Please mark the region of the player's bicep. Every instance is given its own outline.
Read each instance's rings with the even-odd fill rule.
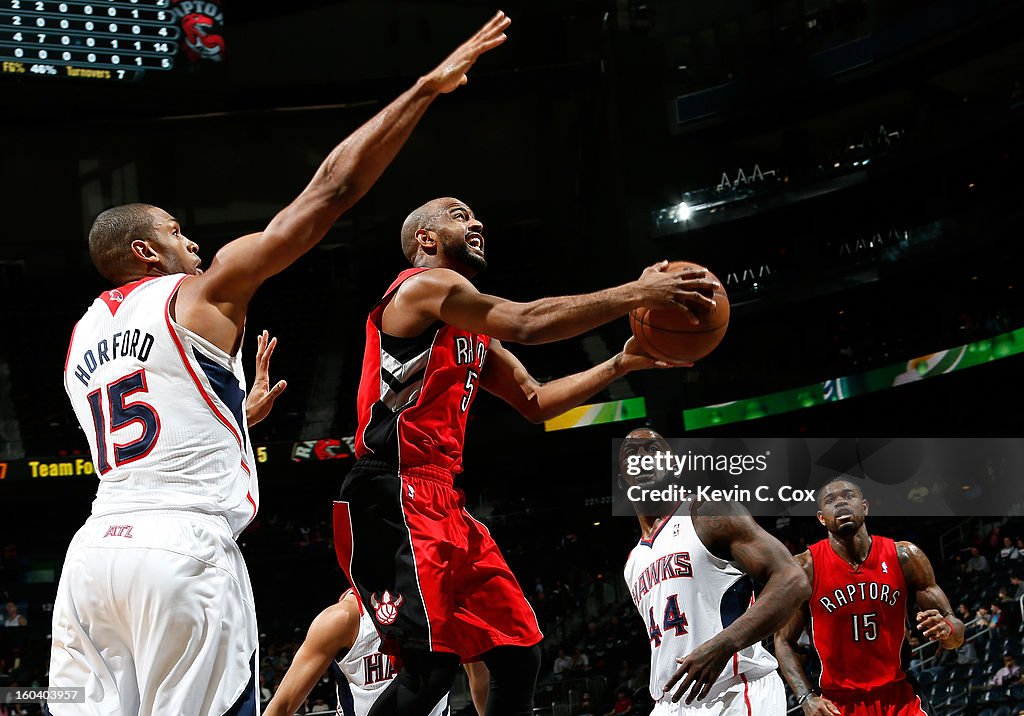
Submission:
[[[897,542],[897,552],[908,588],[915,593],[916,605],[920,611],[937,610],[941,615],[946,616],[953,614],[952,606],[944,592],[937,584],[932,566],[927,556],[924,552],[911,542]]]
[[[531,376],[521,362],[496,339],[492,339],[488,353],[488,357],[481,379],[481,384],[484,389],[502,399],[527,418],[533,420],[538,407],[535,397],[539,383]]]
[[[917,606],[921,609],[937,609],[943,614],[949,614],[952,610],[948,598],[943,591],[937,584],[933,568],[926,554],[911,542],[898,542],[897,551],[908,587],[916,592]]]
[[[231,311],[231,306],[240,305],[243,313],[253,294],[263,280],[254,271],[250,261],[263,241],[263,234],[253,233],[239,238],[227,244],[219,250],[202,276],[194,280],[206,302],[218,307],[228,316]]]
[[[521,340],[524,327],[521,308],[524,305],[495,296],[481,293],[465,278],[461,277],[462,281],[453,283],[437,307],[437,318],[445,323],[465,330],[484,334],[498,339],[516,342]]]

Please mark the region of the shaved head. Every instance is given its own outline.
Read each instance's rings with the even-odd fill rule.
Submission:
[[[432,231],[437,230],[437,221],[441,216],[446,208],[456,204],[464,204],[454,197],[440,197],[431,200],[411,213],[401,225],[401,251],[411,263],[416,263],[416,255],[419,251],[420,245],[416,238],[416,233],[422,228]]]
[[[449,205],[457,200],[450,197],[443,197],[429,201],[416,209],[408,215],[403,224],[401,232],[402,251],[405,256],[410,263],[414,263],[418,250],[418,244],[415,233],[421,229],[432,230],[439,214]]]
[[[108,280],[117,285],[123,283],[136,267],[132,257],[131,244],[136,239],[151,239],[154,234],[153,211],[156,207],[148,204],[134,203],[110,208],[98,215],[93,224],[88,236],[90,256],[98,271]]]

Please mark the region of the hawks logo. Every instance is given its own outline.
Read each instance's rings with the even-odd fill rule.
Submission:
[[[223,59],[225,42],[221,32],[223,17],[219,0],[180,0],[171,8],[179,20],[183,32],[182,49],[192,62],[207,61],[219,62]]]
[[[108,300],[119,303],[123,302],[124,298],[123,294],[118,290],[114,290],[108,291]]]
[[[390,595],[389,591],[385,591],[379,602],[375,593],[371,594],[371,604],[374,608],[376,617],[379,623],[383,625],[391,625],[397,618],[397,610],[404,602],[404,597],[398,595],[396,600]]]

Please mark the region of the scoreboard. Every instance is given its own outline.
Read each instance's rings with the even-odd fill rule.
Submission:
[[[219,24],[219,18],[195,13],[185,16],[180,6],[206,5],[219,12],[219,3],[182,3],[176,0],[0,0],[0,76],[70,77],[96,80],[137,81],[152,72],[166,73],[182,61],[183,39],[188,41],[184,48],[212,49],[218,61],[223,42],[219,35],[209,35],[210,29]],[[183,38],[185,22],[192,37]]]

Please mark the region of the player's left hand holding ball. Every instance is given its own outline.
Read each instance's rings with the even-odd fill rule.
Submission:
[[[940,641],[948,638],[953,634],[954,630],[952,624],[944,618],[938,610],[932,609],[922,611],[917,613],[917,625],[919,630],[923,633],[925,637],[932,641]]]
[[[635,337],[630,337],[626,342],[622,351],[616,358],[617,365],[623,374],[637,370],[688,367],[692,367],[693,362],[671,363],[653,358],[646,354]]]

